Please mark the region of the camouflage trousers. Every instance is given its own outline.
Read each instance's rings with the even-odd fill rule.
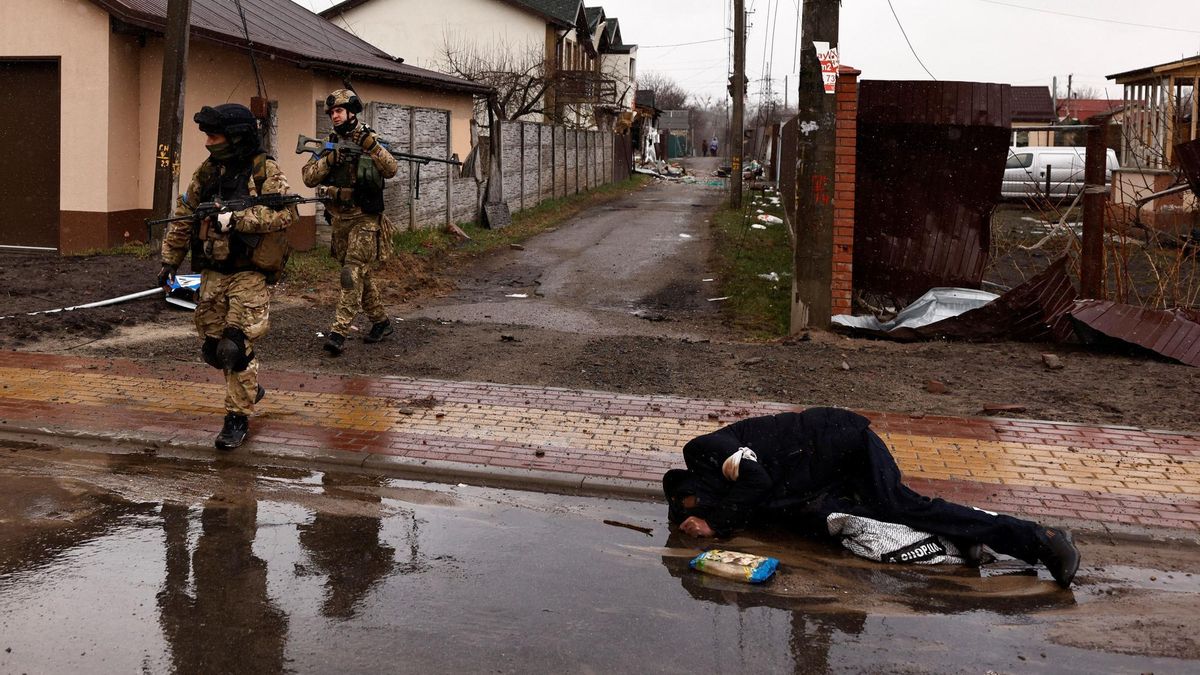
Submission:
[[[377,214],[360,214],[349,217],[335,217],[332,223],[331,250],[341,265],[340,282],[340,294],[331,331],[346,336],[354,319],[360,311],[364,312],[373,324],[387,320],[387,315],[378,286],[373,276],[378,269],[388,243],[382,215]]]
[[[245,355],[253,355],[253,343],[265,335],[269,326],[269,294],[264,275],[254,271],[226,274],[206,269],[202,274],[198,301],[194,316],[195,325],[200,337],[220,339],[225,327],[239,328],[246,336]],[[244,415],[252,415],[258,386],[258,359],[254,357],[243,371],[225,370],[226,390],[225,407],[227,411]]]

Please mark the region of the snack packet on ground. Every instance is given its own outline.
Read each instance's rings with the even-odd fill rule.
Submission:
[[[779,564],[778,559],[733,551],[717,550],[709,550],[695,557],[689,563],[691,568],[701,572],[748,583],[762,583],[772,576]]]

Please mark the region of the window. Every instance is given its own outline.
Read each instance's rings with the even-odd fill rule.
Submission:
[[[1029,138],[1030,131],[1014,131],[1012,145],[1016,147],[1025,147],[1030,145]]]
[[[631,58],[629,66],[629,79],[632,81],[636,80],[636,59]]]
[[[1011,153],[1006,164],[1006,169],[1023,168],[1027,168],[1031,166],[1033,158],[1033,153],[1021,153],[1017,154]]]

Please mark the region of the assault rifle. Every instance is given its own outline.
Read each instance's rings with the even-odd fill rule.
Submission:
[[[333,142],[299,135],[295,154],[312,153],[314,157],[318,157],[324,153],[335,150],[350,157],[359,157],[364,151],[357,143]],[[461,166],[462,162],[454,155],[449,159],[444,159],[395,151],[391,150],[386,142],[378,139],[385,150],[399,161],[404,161],[415,165],[414,180],[415,199],[420,199],[420,167],[433,162]]]
[[[225,213],[229,213],[243,210],[257,206],[266,206],[276,210],[281,210],[289,206],[322,201],[320,197],[306,197],[296,194],[267,194],[256,197],[251,196],[243,198],[203,202],[196,206],[192,214],[155,219],[146,219],[146,225],[151,226],[188,220],[203,221],[210,217]]]

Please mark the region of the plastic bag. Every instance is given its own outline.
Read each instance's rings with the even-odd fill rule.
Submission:
[[[709,550],[695,557],[689,563],[691,568],[704,573],[748,583],[761,583],[772,577],[778,566],[778,559],[733,551]]]

